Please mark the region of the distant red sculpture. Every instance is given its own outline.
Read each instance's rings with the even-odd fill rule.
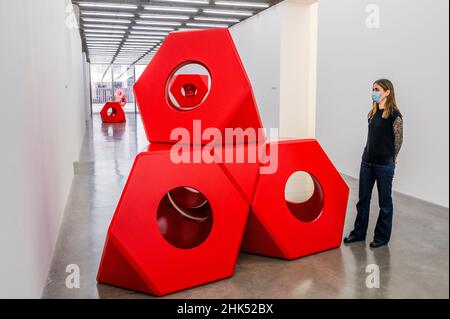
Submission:
[[[116,90],[114,95],[115,95],[116,102],[119,102],[122,107],[123,107],[127,104],[127,100],[125,91],[121,88]]]
[[[107,102],[104,106],[100,112],[101,118],[102,118],[102,122],[107,123],[119,123],[126,122],[126,118],[125,113],[120,103],[118,102]]]
[[[150,146],[144,151],[137,155],[109,228],[97,278],[99,282],[160,296],[232,276],[240,251],[288,259],[292,259],[338,247],[341,241],[349,189],[317,141],[312,139],[267,142],[264,134],[245,140],[211,147],[208,137],[202,137],[199,144],[192,148],[193,140],[180,146],[171,139],[171,133],[178,128],[193,135],[193,122],[200,119],[202,127],[223,133],[227,128],[259,130],[262,126],[251,86],[228,30],[223,28],[197,31],[175,32],[168,36],[134,87],[136,97]],[[304,171],[312,176],[314,188],[312,196],[304,202],[296,203],[285,200],[285,187],[290,176],[297,171]],[[179,75],[170,80],[178,68],[194,60],[210,71],[210,89],[207,77]],[[274,161],[276,169],[270,172],[263,170]],[[277,151],[273,158],[267,152],[273,148]],[[223,161],[231,153],[232,162]],[[178,105],[170,101],[170,92]]]

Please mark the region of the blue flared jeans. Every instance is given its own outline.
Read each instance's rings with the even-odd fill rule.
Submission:
[[[385,243],[389,242],[391,236],[393,212],[392,189],[392,184],[395,171],[395,163],[392,158],[386,165],[374,164],[362,160],[360,169],[359,188],[359,199],[357,205],[357,215],[354,226],[354,230],[351,232],[351,236],[361,239],[365,239],[369,222],[370,203],[372,192],[375,182],[377,183],[377,187],[379,198],[379,214],[374,234],[374,242],[379,243]]]

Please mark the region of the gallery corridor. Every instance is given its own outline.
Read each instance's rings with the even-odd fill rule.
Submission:
[[[239,317],[243,306],[275,306],[271,318],[289,318],[310,303],[314,311],[325,309],[338,298],[348,314],[349,301],[388,299],[439,299],[449,304],[449,0],[384,0],[0,0],[0,32],[4,45],[0,51],[2,102],[0,134],[3,138],[0,160],[0,299],[54,299],[89,299],[104,304],[103,299],[125,299],[134,304],[144,304],[146,312],[189,315],[189,308],[237,305],[232,317]],[[425,310],[432,309],[413,300],[409,303]],[[215,318],[224,315],[198,311]]]
[[[449,228],[448,209],[431,204],[396,193],[393,198],[396,204],[394,220],[396,231],[389,246],[373,250],[365,243],[358,243],[292,261],[288,261],[247,254],[240,254],[235,274],[232,278],[194,288],[167,296],[167,298],[437,298],[448,298],[449,242],[448,234]],[[79,161],[74,164],[75,174],[48,280],[42,298],[152,298],[151,296],[102,284],[96,284],[96,275],[103,248],[106,232],[136,154],[148,144],[139,116],[129,115],[127,123],[115,124],[102,124],[100,117],[96,116],[89,122]],[[357,192],[357,181],[351,178],[345,178],[351,189],[344,233],[348,233],[353,225]],[[366,266],[376,263],[380,268],[380,289],[366,289]],[[66,267],[72,264],[78,265],[80,270],[80,288],[70,289],[66,287]],[[376,220],[377,200],[375,191],[372,209],[371,230]],[[368,238],[372,238],[373,233],[369,231]]]

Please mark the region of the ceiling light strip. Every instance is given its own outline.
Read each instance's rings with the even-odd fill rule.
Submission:
[[[181,24],[181,22],[169,21],[151,21],[139,20],[135,22],[137,23],[135,24],[142,25],[154,25],[171,26],[180,26]]]
[[[192,27],[210,28],[226,28],[230,25],[224,24],[216,24],[198,23],[186,23],[187,26]]]
[[[102,34],[92,34],[88,32],[85,30],[84,29],[85,33],[85,36],[88,37],[93,37],[110,38],[123,38],[123,35],[118,35]]]
[[[88,18],[84,18],[83,16],[82,20],[86,22],[90,22],[107,23],[113,23],[126,24],[130,24],[131,22],[131,20],[119,19],[106,19]]]
[[[179,12],[194,13],[198,12],[198,9],[197,8],[179,7],[173,7],[155,6],[144,6],[144,9],[150,11],[154,11],[173,12]]]
[[[176,20],[189,20],[190,17],[189,16],[181,15],[172,15],[154,14],[140,14],[140,17],[146,19],[157,19]]]
[[[167,31],[169,32],[174,30],[174,28],[160,27],[155,27],[137,26],[132,26],[132,29],[139,30],[156,31]]]
[[[92,2],[79,2],[78,5],[82,7],[86,7],[103,8],[122,9],[137,9],[138,7],[137,5],[127,4],[104,3]]]
[[[255,13],[247,11],[234,11],[224,10],[208,9],[204,9],[203,12],[209,14],[225,15],[240,16],[247,16],[245,17],[251,16]]]
[[[116,34],[123,34],[126,32],[122,30],[108,30],[90,29],[85,29],[83,30],[87,33],[99,33]]]
[[[271,5],[267,3],[256,2],[252,2],[234,1],[215,1],[214,4],[220,6],[228,6],[239,7],[258,8],[267,8]]]
[[[240,22],[240,20],[235,18],[225,18],[211,17],[197,16],[199,17],[194,17],[194,20],[199,21],[217,22],[225,22],[236,23]]]
[[[83,24],[83,28],[98,28],[115,29],[120,29],[125,30],[129,28],[127,26],[115,25],[111,25],[93,24]]]
[[[158,0],[158,2],[162,2],[177,3],[195,4],[200,4],[205,5],[209,4],[209,0]]]
[[[116,17],[123,18],[127,17],[130,18],[134,17],[135,15],[131,13],[120,13],[110,12],[92,11],[81,11],[81,15],[94,16]]]

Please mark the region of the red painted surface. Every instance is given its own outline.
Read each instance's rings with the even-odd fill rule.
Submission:
[[[277,173],[268,175],[260,175],[253,200],[251,213],[244,238],[242,247],[242,251],[271,256],[292,259],[334,248],[339,247],[341,242],[349,191],[346,184],[316,140],[291,140],[278,142],[279,159]],[[285,200],[285,186],[290,176],[297,171],[305,171],[314,177],[315,190],[312,196],[307,202],[298,204],[290,203]]]
[[[148,150],[141,153],[137,156],[110,226],[97,278],[101,282],[158,295],[163,295],[209,282],[229,277],[233,274],[249,210],[248,205],[218,164],[174,164],[170,158],[169,147],[157,146],[154,151],[151,145]],[[201,192],[208,201],[212,211],[212,227],[205,241],[198,246],[190,249],[181,249],[168,242],[161,232],[159,223],[165,223],[163,232],[172,236],[178,236],[178,242],[191,241],[192,237],[205,235],[192,230],[193,223],[185,223],[179,222],[182,217],[167,210],[162,222],[158,217],[158,211],[161,202],[167,193],[181,186],[188,186]],[[191,203],[185,196],[186,203],[189,207],[199,199],[195,197]],[[180,198],[187,194],[178,194],[174,196]],[[163,210],[171,209],[163,206]]]
[[[126,117],[122,107],[119,102],[107,102],[102,109],[100,113],[102,120],[102,122],[107,123],[119,123],[126,122]],[[108,114],[108,110],[111,110],[110,114]]]
[[[170,138],[171,133],[174,128],[186,128],[193,137],[193,120],[201,119],[202,128],[217,128],[223,133],[226,127],[247,129],[251,128],[256,129],[262,127],[251,85],[230,34],[227,29],[211,29],[209,30],[181,31],[170,33],[141,76],[134,86],[135,95],[137,100],[147,137],[150,142],[159,142],[170,143],[176,142]],[[212,84],[206,99],[199,105],[190,111],[176,110],[168,101],[168,82],[172,75],[182,66],[189,63],[197,63],[204,66],[209,72]],[[204,145],[211,139],[205,138],[200,141]],[[262,136],[259,140],[264,141],[266,137]]]

